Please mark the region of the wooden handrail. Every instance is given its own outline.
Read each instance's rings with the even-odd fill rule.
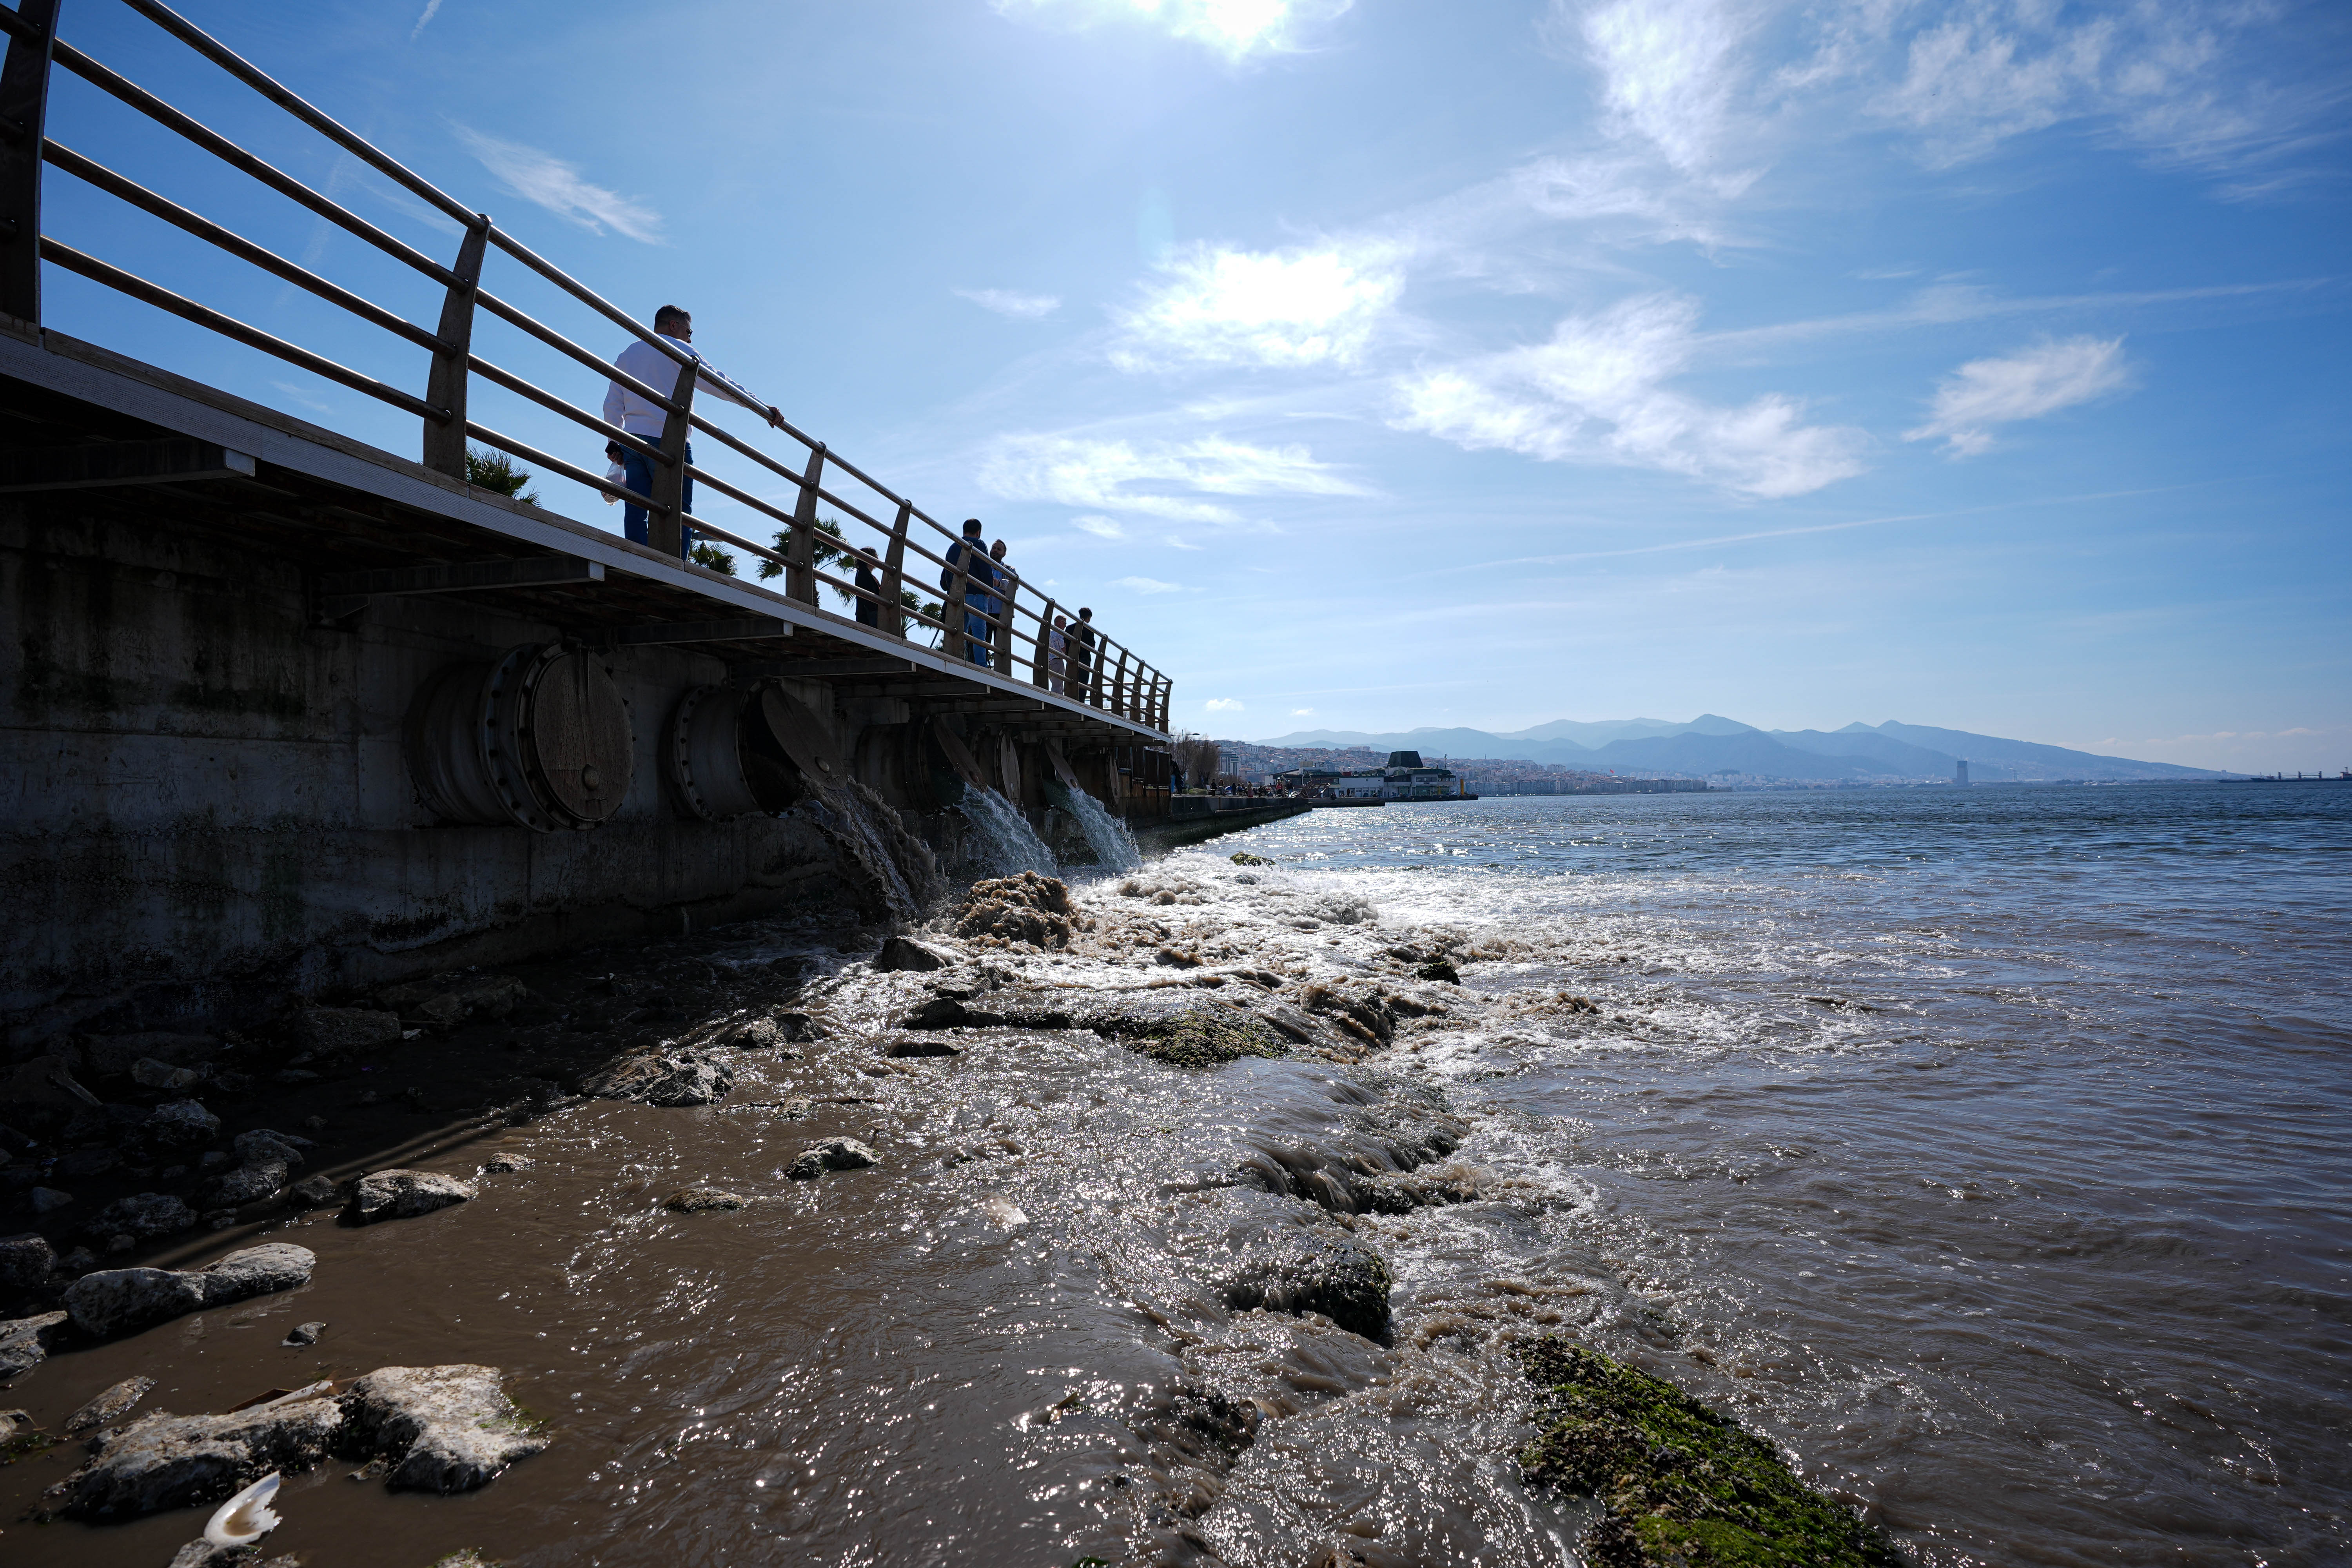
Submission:
[[[469,472],[468,439],[650,513],[654,547],[677,550],[685,528],[784,569],[787,596],[814,605],[829,587],[856,605],[876,604],[879,626],[903,639],[913,626],[936,627],[951,657],[1049,687],[1055,600],[1006,568],[991,612],[974,608],[973,567],[961,533],[782,416],[687,348],[671,342],[350,129],[158,0],[124,3],[242,83],[463,228],[454,265],[433,259],[51,34],[47,0],[34,0],[16,13],[0,7],[16,106],[0,141],[22,146],[36,212],[40,169],[53,166],[432,355],[426,396],[418,397],[35,231],[19,251],[35,279],[42,259],[422,418],[425,465],[461,479]],[[52,62],[177,135],[437,283],[444,292],[438,330],[428,330],[43,134]],[[482,310],[662,412],[666,427],[658,440],[634,433],[472,351],[476,312]],[[494,249],[671,360],[677,375],[667,389],[635,376],[482,286],[485,260]],[[471,416],[467,397],[475,376],[650,461],[654,479],[644,492],[503,434]],[[1164,729],[1172,681],[1089,623],[1086,678],[1070,694],[1093,707]],[[695,388],[705,379],[761,411],[806,453],[804,465],[789,464],[709,419],[695,406]],[[820,507],[882,534],[887,550],[869,561],[881,573],[879,593],[821,569]],[[782,505],[687,461],[686,442],[697,431],[792,486],[793,500]],[[781,526],[775,550],[691,515],[683,492],[691,479]],[[936,616],[905,605],[908,555],[946,568],[948,585]],[[975,662],[963,641],[972,620],[989,628],[987,651]],[[37,325],[39,291],[11,281],[11,298],[26,297]],[[869,552],[845,540],[844,548],[863,566]],[[940,536],[936,551],[916,523]]]

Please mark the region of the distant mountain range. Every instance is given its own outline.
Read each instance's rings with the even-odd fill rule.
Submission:
[[[1705,775],[1729,772],[1768,778],[1811,781],[1952,778],[1958,761],[1967,759],[1972,781],[2213,779],[2230,775],[2185,766],[2104,756],[2060,747],[1890,721],[1873,727],[1856,722],[1836,731],[1766,731],[1709,713],[1686,723],[1642,719],[1585,722],[1559,720],[1516,732],[1498,734],[1470,729],[1423,728],[1388,735],[1328,731],[1298,731],[1257,744],[1286,747],[1369,747],[1379,751],[1416,750],[1427,757],[1517,759],[1589,770]]]

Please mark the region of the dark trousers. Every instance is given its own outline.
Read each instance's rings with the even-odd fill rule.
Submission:
[[[624,448],[623,464],[625,487],[650,497],[653,487],[653,462],[634,449]],[[645,508],[624,502],[625,538],[639,544],[649,544],[648,512]],[[682,510],[692,513],[693,481],[690,474],[684,479],[681,500]],[[693,542],[693,530],[681,528],[680,558],[689,556]],[[690,464],[693,457],[690,442],[686,447],[684,460]]]

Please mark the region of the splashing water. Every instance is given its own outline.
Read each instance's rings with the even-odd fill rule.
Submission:
[[[1012,876],[1027,869],[1048,877],[1059,874],[1055,858],[1016,808],[997,791],[966,784],[958,806],[973,828],[971,847],[984,875],[992,877]]]
[[[846,787],[835,786],[816,790],[810,816],[859,874],[852,881],[862,883],[866,914],[903,926],[919,920],[943,889],[927,849],[901,827],[895,827],[896,813],[878,795],[854,780]]]
[[[1097,867],[1102,874],[1122,873],[1140,868],[1143,859],[1140,848],[1124,821],[1113,816],[1101,803],[1079,788],[1056,791],[1056,802],[1076,820],[1094,855]]]

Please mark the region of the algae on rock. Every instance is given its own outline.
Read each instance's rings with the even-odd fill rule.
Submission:
[[[1901,1568],[1904,1561],[1876,1530],[1799,1479],[1771,1446],[1670,1384],[1554,1337],[1522,1346],[1518,1355],[1527,1376],[1542,1391],[1536,1414],[1543,1432],[1519,1454],[1528,1480],[1599,1500],[1601,1512],[1582,1545],[1592,1568]]]

